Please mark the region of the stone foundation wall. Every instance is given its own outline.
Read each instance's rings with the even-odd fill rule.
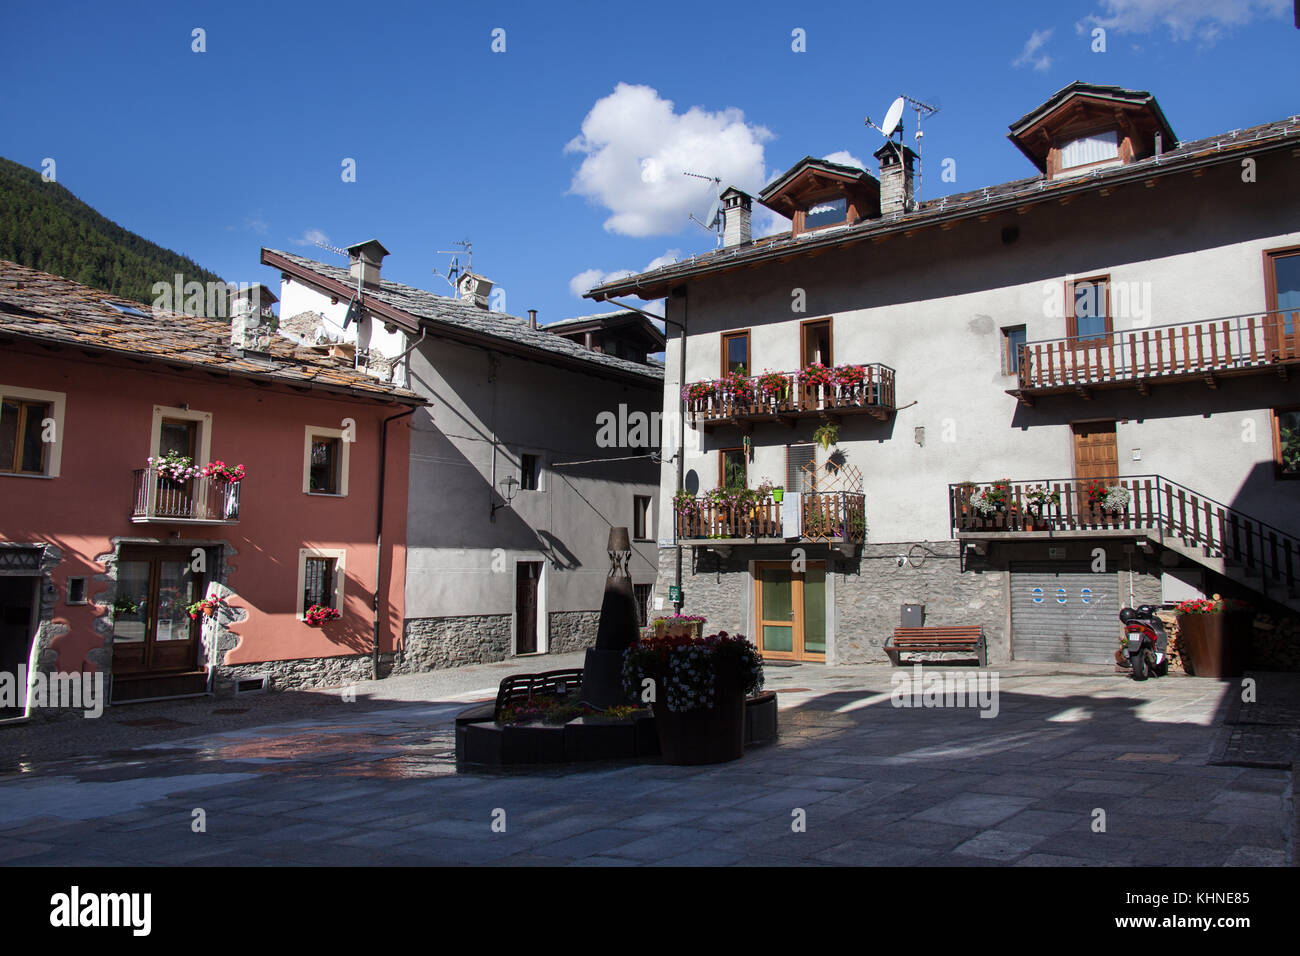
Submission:
[[[267,690],[280,691],[322,687],[341,687],[373,678],[371,655],[349,655],[336,657],[285,660],[218,666],[214,680],[214,693],[218,696],[232,696],[236,682],[261,676],[270,677]]]
[[[578,651],[594,646],[600,618],[599,611],[562,611],[549,614],[548,652],[557,654]]]
[[[402,646],[395,657],[391,674],[404,674],[465,665],[500,661],[510,657],[512,620],[510,615],[480,615],[470,616],[409,619],[405,620]]]
[[[792,561],[795,547],[802,548],[806,561],[824,561],[827,569],[827,591],[834,604],[827,616],[835,622],[827,654],[827,664],[886,662],[882,644],[900,622],[901,604],[924,604],[926,625],[981,624],[985,631],[990,663],[1006,663],[1011,657],[1009,595],[1011,564],[1048,560],[1048,546],[1065,547],[1065,561],[1093,560],[1098,546],[1105,550],[1107,573],[1119,573],[1120,604],[1128,603],[1130,566],[1135,604],[1160,602],[1162,565],[1158,555],[1124,550],[1124,544],[1113,539],[993,544],[984,557],[968,552],[963,560],[962,544],[956,541],[868,543],[854,557],[843,557],[823,545],[736,546],[726,558],[704,548],[686,549],[683,564],[684,613],[707,616],[706,633],[722,629],[749,634],[752,626],[753,579],[749,572],[750,561]],[[665,548],[659,551],[659,574],[655,593],[669,610],[668,587],[674,580],[675,549]]]

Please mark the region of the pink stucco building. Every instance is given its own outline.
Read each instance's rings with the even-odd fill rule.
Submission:
[[[405,535],[409,417],[423,399],[356,370],[348,354],[297,346],[271,333],[270,291],[249,289],[233,298],[232,318],[183,315],[121,302],[105,293],[7,261],[0,264],[0,671],[103,672],[116,701],[260,687],[336,683],[370,676],[400,638],[404,613]],[[316,627],[305,618],[313,604],[339,615]],[[190,459],[189,471],[157,469],[158,460]],[[0,711],[0,718],[22,716],[22,705]],[[206,599],[211,615],[191,606]]]

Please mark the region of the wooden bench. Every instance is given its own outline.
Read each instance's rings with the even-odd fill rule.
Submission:
[[[551,671],[534,674],[522,674],[506,677],[500,683],[494,709],[495,716],[499,716],[503,708],[509,705],[525,703],[535,697],[548,696],[558,696],[575,693],[582,687],[583,669],[577,668]]]
[[[899,666],[899,654],[906,652],[958,652],[975,654],[981,667],[987,667],[987,650],[982,625],[964,626],[896,627],[892,636],[885,641],[884,650],[894,666]]]

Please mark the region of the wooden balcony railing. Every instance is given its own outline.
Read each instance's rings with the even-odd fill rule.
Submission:
[[[1077,337],[1030,342],[1020,347],[1018,376],[1021,395],[1112,385],[1133,384],[1142,392],[1152,380],[1204,377],[1213,386],[1215,375],[1254,372],[1300,362],[1300,311],[1277,311],[1184,323],[1124,330],[1093,337]]]
[[[694,511],[677,511],[677,536],[679,540],[757,541],[762,540],[776,541],[787,540],[781,517],[782,504],[767,500],[752,505],[733,505],[702,497],[694,499]],[[824,492],[801,495],[800,511],[802,531],[798,539],[812,541],[864,541],[866,532],[865,513],[865,497],[862,493]]]
[[[1202,549],[1204,554],[1244,568],[1284,587],[1288,595],[1295,594],[1300,566],[1300,538],[1158,475],[1144,475],[1095,479],[1057,479],[1011,482],[1004,486],[1006,505],[991,515],[981,514],[969,500],[975,491],[994,489],[994,482],[954,484],[949,486],[950,515],[953,533],[1061,531],[1121,529],[1181,539],[1186,545]],[[1107,511],[1091,503],[1090,486],[1098,482],[1106,486],[1121,485],[1129,491],[1129,504],[1120,512]],[[1038,508],[1031,504],[1030,489],[1044,489],[1057,497]]]
[[[741,380],[741,384],[729,386],[721,382],[693,383],[690,388],[714,386],[707,394],[687,399],[687,412],[692,424],[707,425],[720,422],[807,417],[829,413],[866,413],[882,420],[895,408],[895,370],[878,363],[863,366],[863,382],[852,385],[813,385],[801,383],[799,371],[775,373],[784,381],[779,388],[765,390],[760,383],[760,375]]]
[[[153,468],[134,470],[134,484],[132,522],[137,523],[172,523],[187,522],[211,524],[234,524],[238,522],[241,482],[229,482],[210,477],[198,477],[179,482],[162,476]]]

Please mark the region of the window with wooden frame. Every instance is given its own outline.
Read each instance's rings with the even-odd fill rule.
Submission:
[[[299,558],[298,591],[301,599],[296,613],[300,620],[305,619],[306,611],[315,604],[341,611],[343,607],[345,551],[337,549],[300,549]]]
[[[811,444],[787,445],[786,483],[784,488],[791,493],[810,493],[815,491],[815,445]]]
[[[1293,480],[1300,479],[1300,406],[1273,409],[1273,436],[1275,475],[1279,480]]]
[[[53,422],[51,402],[4,395],[0,400],[0,472],[21,475],[47,475],[48,447],[52,441]]]
[[[719,449],[719,487],[730,489],[743,489],[747,487],[747,462],[745,449],[741,448]]]
[[[725,375],[732,372],[737,372],[742,375],[751,375],[751,366],[749,350],[749,330],[742,330],[722,334],[721,351],[721,374]]]
[[[0,384],[0,475],[24,477],[59,477],[66,398],[64,393]]]
[[[1300,316],[1300,246],[1265,251],[1264,255],[1267,304],[1270,311],[1281,314],[1270,319],[1280,318],[1282,334],[1291,339],[1292,349],[1297,349],[1297,344],[1292,337],[1297,335],[1297,320]],[[1276,338],[1277,323],[1269,321],[1270,339]]]
[[[633,529],[633,540],[645,541],[651,539],[651,506],[652,500],[651,496],[635,495],[634,500]]]
[[[1002,328],[1003,340],[1003,375],[1018,375],[1020,365],[1020,348],[1027,342],[1027,330],[1025,325]]]
[[[349,436],[341,429],[307,426],[305,432],[303,492],[309,494],[341,497],[348,495],[348,480],[350,449]]]
[[[1067,337],[1073,339],[1076,346],[1085,347],[1107,343],[1113,331],[1113,324],[1110,309],[1110,276],[1095,276],[1071,280],[1066,283],[1066,301]]]

